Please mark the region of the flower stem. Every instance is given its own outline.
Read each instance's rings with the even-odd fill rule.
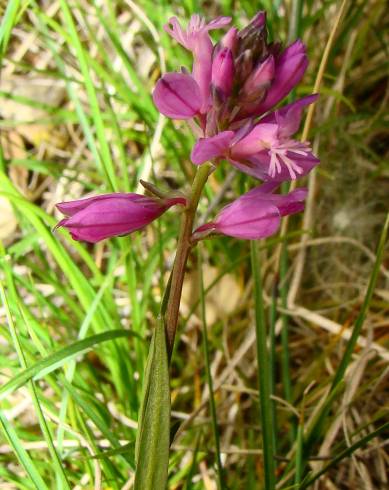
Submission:
[[[211,164],[205,164],[198,168],[192,185],[190,198],[186,209],[182,217],[176,255],[171,276],[171,285],[165,315],[164,314],[167,339],[168,354],[170,359],[173,349],[178,320],[179,309],[186,266],[191,246],[191,238],[195,216],[201,194],[205,184],[213,168]]]

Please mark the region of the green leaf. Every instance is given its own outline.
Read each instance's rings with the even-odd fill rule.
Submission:
[[[6,438],[9,443],[12,447],[20,463],[23,467],[27,473],[32,482],[38,490],[48,490],[48,488],[44,482],[37,469],[35,465],[24,448],[22,443],[19,438],[16,432],[10,423],[0,410],[0,425],[4,432]]]
[[[0,388],[0,400],[4,399],[9,394],[22,386],[31,379],[37,379],[60,367],[71,358],[100,343],[126,336],[134,335],[133,332],[121,329],[118,329],[91,336],[85,339],[76,342],[54,353],[25,369]]]
[[[144,387],[136,444],[136,469],[134,490],[146,490],[165,489],[167,484],[169,457],[170,433],[170,389],[168,359],[165,330],[164,325],[161,318],[154,332],[150,347],[146,368]]]

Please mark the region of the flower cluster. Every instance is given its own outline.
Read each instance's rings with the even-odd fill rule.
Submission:
[[[267,39],[266,14],[260,11],[244,29],[230,28],[218,44],[213,45],[209,31],[226,27],[232,20],[228,17],[219,17],[207,24],[200,15],[193,15],[185,30],[174,16],[164,28],[173,38],[193,55],[193,65],[191,73],[187,70],[165,74],[158,82],[153,93],[153,100],[159,111],[169,118],[187,120],[197,139],[191,154],[192,163],[199,166],[210,160],[215,166],[223,159],[241,171],[264,182],[221,210],[213,222],[205,224],[194,232],[198,236],[212,232],[247,239],[256,239],[272,235],[277,229],[282,216],[302,211],[306,189],[299,189],[286,195],[273,194],[281,182],[296,179],[307,174],[320,161],[313,155],[309,144],[292,138],[299,128],[303,109],[316,100],[316,95],[308,96],[270,112],[301,81],[308,64],[305,46],[299,39],[282,51],[280,43],[269,43]],[[186,205],[184,198],[155,199],[133,194],[111,194],[72,203],[63,203],[57,206],[67,217],[58,224],[69,229],[75,239],[94,242],[110,236],[126,234],[141,228],[158,217],[170,207],[176,204]]]
[[[194,59],[192,73],[168,73],[159,80],[153,94],[154,101],[160,112],[173,119],[192,119],[192,127],[199,138],[193,149],[191,157],[193,164],[200,165],[207,161],[223,158],[243,172],[265,181],[278,181],[293,180],[308,173],[319,161],[312,153],[309,144],[297,141],[292,138],[299,128],[302,109],[316,99],[315,95],[306,97],[267,115],[265,113],[288,95],[302,77],[308,65],[305,47],[299,39],[282,51],[279,44],[267,43],[266,17],[264,12],[259,12],[245,29],[239,31],[232,26],[217,45],[213,47],[208,32],[226,25],[231,20],[223,16],[207,24],[197,15],[192,16],[186,31],[182,29],[176,18],[172,18],[164,29],[193,54]]]

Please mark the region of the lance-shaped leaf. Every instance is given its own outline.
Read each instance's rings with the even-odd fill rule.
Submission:
[[[170,435],[170,388],[167,347],[166,342],[165,328],[162,319],[158,324],[154,332],[150,347],[145,376],[141,409],[138,424],[138,430],[136,444],[136,470],[134,490],[164,490],[167,484],[169,457]]]

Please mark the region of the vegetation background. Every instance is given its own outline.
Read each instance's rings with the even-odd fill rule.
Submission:
[[[376,249],[389,205],[388,126],[388,8],[383,0],[233,1],[67,0],[41,1],[12,0],[0,3],[0,143],[0,489],[132,489],[136,424],[149,339],[158,312],[161,295],[173,259],[178,216],[172,211],[144,232],[90,246],[72,241],[66,231],[51,232],[58,218],[54,203],[95,193],[139,190],[139,177],[172,188],[186,188],[194,170],[187,158],[194,140],[185,124],[165,120],[154,108],[150,94],[161,72],[190,64],[190,56],[164,33],[162,26],[172,14],[185,21],[196,11],[208,17],[230,14],[240,27],[259,9],[267,9],[270,37],[286,43],[300,35],[309,47],[310,67],[295,96],[312,93],[323,57],[326,62],[319,97],[309,135],[322,164],[309,179],[311,194],[304,216],[292,217],[283,238],[274,237],[259,244],[261,294],[254,295],[249,243],[226,238],[203,242],[200,255],[191,257],[182,306],[182,320],[172,368],[173,440],[169,485],[170,489],[261,489],[264,473],[259,405],[254,303],[263,304],[269,339],[268,379],[272,390],[272,432],[278,488],[353,489],[383,489],[388,487],[388,458],[389,254],[382,235],[377,254]],[[213,174],[200,207],[202,218],[213,214],[219,203],[225,203],[254,183],[248,177],[236,174],[225,164]],[[210,393],[203,365],[209,355],[218,423],[209,414]],[[206,304],[207,333],[204,352],[204,329],[199,303]],[[224,466],[223,476],[217,473],[217,460]]]

